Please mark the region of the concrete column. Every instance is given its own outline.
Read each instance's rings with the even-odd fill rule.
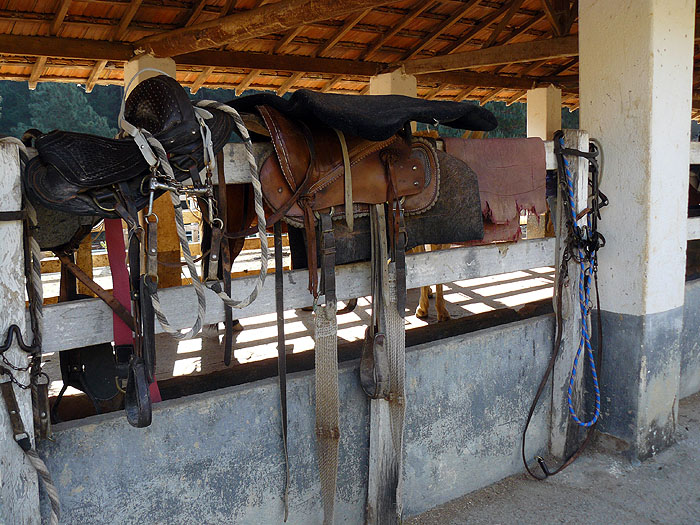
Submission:
[[[527,91],[527,137],[539,137],[545,140],[552,140],[554,132],[561,129],[561,89],[551,85],[547,87],[536,88]]]
[[[601,379],[602,415],[599,430],[624,441],[632,455],[643,458],[653,454],[672,442],[677,416],[679,377],[679,338],[683,316],[689,145],[695,2],[691,0],[634,0],[624,1],[582,0],[579,4],[581,127],[600,140],[605,151],[605,172],[601,187],[610,199],[610,206],[603,210],[600,228],[608,243],[600,253],[600,287],[605,350]]]
[[[154,201],[154,211],[159,218],[158,237],[158,257],[160,261],[172,263],[180,263],[180,248],[174,220],[174,212],[171,200],[169,195],[164,195]],[[139,75],[139,71],[148,68],[158,69],[175,78],[176,74],[176,63],[170,58],[156,58],[150,55],[145,54],[135,57],[126,64],[124,70],[124,83],[126,88],[137,73],[138,77],[131,83],[130,90],[140,82],[160,73],[152,71],[145,71]],[[182,284],[180,271],[176,269],[160,266],[158,270],[159,287],[169,287],[178,286]]]
[[[400,70],[396,70],[391,72],[377,75],[370,78],[369,91],[369,95],[378,95],[393,94],[404,95],[413,97],[417,97],[417,81],[415,76],[405,74]]]

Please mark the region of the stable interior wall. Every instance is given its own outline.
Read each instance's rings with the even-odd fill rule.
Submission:
[[[135,523],[281,523],[283,519],[282,491],[284,462],[282,452],[277,379],[264,380],[155,404],[152,425],[144,429],[131,428],[121,412],[55,425],[55,442],[44,442],[41,449],[59,490],[65,523]],[[529,406],[548,361],[552,346],[553,315],[546,315],[407,348],[406,361],[407,400],[403,496],[406,516],[412,516],[521,471],[520,436]],[[363,524],[367,485],[369,432],[368,401],[358,382],[358,360],[340,364],[341,434],[336,514],[338,522]],[[294,373],[288,376],[290,484],[290,524],[320,523],[322,519],[314,427],[314,371]],[[528,456],[545,452],[549,434],[549,404],[545,399],[534,416],[528,439]]]

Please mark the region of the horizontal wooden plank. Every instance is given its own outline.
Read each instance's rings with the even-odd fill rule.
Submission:
[[[414,288],[431,284],[449,282],[551,265],[554,261],[554,238],[548,238],[475,247],[465,247],[439,251],[407,255],[407,287]],[[43,349],[45,353],[112,341],[112,314],[108,307],[97,298],[78,301],[46,306],[44,310],[45,334]],[[172,325],[185,329],[193,323],[197,308],[194,290],[190,287],[176,287],[160,290],[160,300]],[[358,263],[337,267],[337,299],[344,300],[370,295],[370,263]],[[312,298],[307,289],[308,277],[307,270],[285,271],[285,308],[289,309],[312,305]],[[257,300],[246,309],[233,311],[236,318],[245,318],[275,312],[274,277],[269,276]],[[206,290],[207,306],[206,323],[222,322],[224,318],[223,304],[213,292]],[[243,298],[252,289],[256,276],[236,279],[232,282],[233,298]],[[162,331],[157,322],[156,331]]]
[[[694,217],[688,218],[687,225],[687,240],[696,240],[700,239],[700,217]]]
[[[689,164],[693,165],[694,164],[700,164],[700,142],[696,142],[690,141],[690,155]]]

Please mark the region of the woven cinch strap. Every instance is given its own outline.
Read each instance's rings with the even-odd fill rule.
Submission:
[[[314,310],[315,334],[315,384],[316,406],[316,432],[318,447],[318,458],[324,516],[324,525],[329,525],[333,523],[335,493],[338,467],[339,433],[339,394],[338,383],[336,298],[334,273],[335,259],[333,228],[329,214],[322,214],[319,221],[321,229],[321,251],[322,285],[325,295],[325,302],[322,306],[316,305]]]

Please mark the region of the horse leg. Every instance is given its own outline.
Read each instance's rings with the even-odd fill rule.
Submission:
[[[436,295],[435,304],[437,312],[438,321],[440,322],[450,320],[451,316],[446,307],[443,294],[443,285],[439,283],[436,287]]]
[[[421,287],[421,292],[420,297],[419,304],[416,310],[416,317],[422,318],[428,317],[429,307],[429,298],[430,286]]]

